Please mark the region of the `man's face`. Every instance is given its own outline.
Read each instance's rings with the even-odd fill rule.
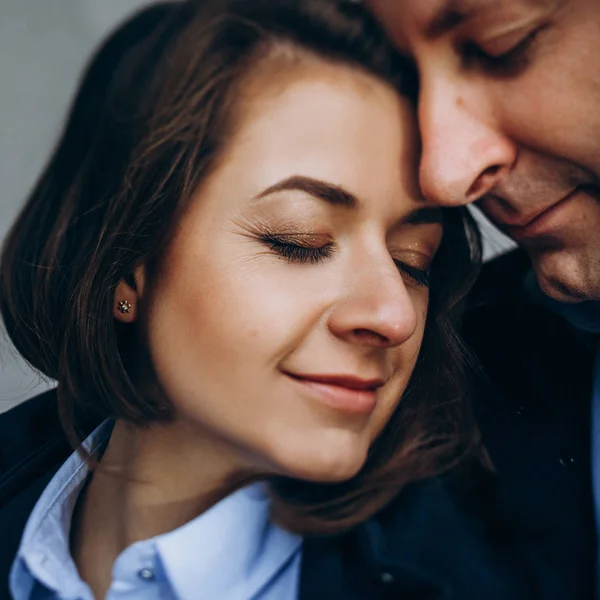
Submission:
[[[444,206],[476,202],[493,222],[528,251],[542,289],[556,299],[568,302],[600,300],[600,0],[370,0],[366,1],[402,51],[412,58],[419,71],[419,121],[424,144],[419,176],[424,194]]]

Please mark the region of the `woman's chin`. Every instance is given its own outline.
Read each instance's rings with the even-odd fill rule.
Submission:
[[[350,480],[360,471],[366,461],[362,460],[354,463],[347,463],[338,462],[337,464],[317,465],[311,465],[304,470],[304,474],[296,474],[295,478],[318,483],[339,483]]]
[[[358,441],[351,447],[345,444],[329,445],[312,445],[308,444],[303,447],[292,448],[288,445],[277,457],[276,461],[280,474],[296,479],[324,483],[336,483],[348,480],[355,476],[362,468],[367,458],[368,446],[364,447]]]

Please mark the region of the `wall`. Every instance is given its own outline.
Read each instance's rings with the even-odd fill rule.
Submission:
[[[49,155],[60,128],[67,107],[76,85],[78,76],[93,48],[112,26],[145,2],[138,0],[0,0],[0,240],[4,235]],[[48,387],[16,355],[14,349],[0,331],[0,412]]]

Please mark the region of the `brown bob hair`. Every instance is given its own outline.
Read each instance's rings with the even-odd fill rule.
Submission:
[[[74,446],[96,424],[107,418],[120,418],[141,426],[171,417],[173,411],[165,399],[143,395],[132,374],[136,366],[129,361],[138,336],[112,318],[115,288],[121,279],[129,281],[136,266],[155,264],[200,184],[214,170],[234,132],[238,94],[249,75],[276,55],[282,60],[316,59],[356,68],[389,82],[402,92],[414,95],[416,78],[391,47],[372,18],[360,4],[344,0],[205,0],[158,4],[144,10],[112,34],[92,60],[83,79],[59,143],[36,186],[5,241],[0,268],[0,307],[8,334],[23,357],[45,376],[57,380],[61,420]],[[422,350],[407,392],[373,448],[363,469],[349,482],[320,484],[277,477],[270,480],[274,515],[285,527],[300,533],[336,533],[369,518],[409,483],[445,472],[465,457],[479,454],[478,433],[468,408],[465,356],[455,332],[461,303],[473,280],[482,255],[478,230],[465,209],[445,210],[445,234],[432,270],[429,313]]]

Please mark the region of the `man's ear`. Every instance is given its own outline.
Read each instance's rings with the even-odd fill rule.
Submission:
[[[138,318],[140,303],[143,299],[146,276],[146,270],[144,265],[140,265],[129,275],[120,280],[116,287],[113,308],[113,316],[119,321],[125,323],[134,323]]]

